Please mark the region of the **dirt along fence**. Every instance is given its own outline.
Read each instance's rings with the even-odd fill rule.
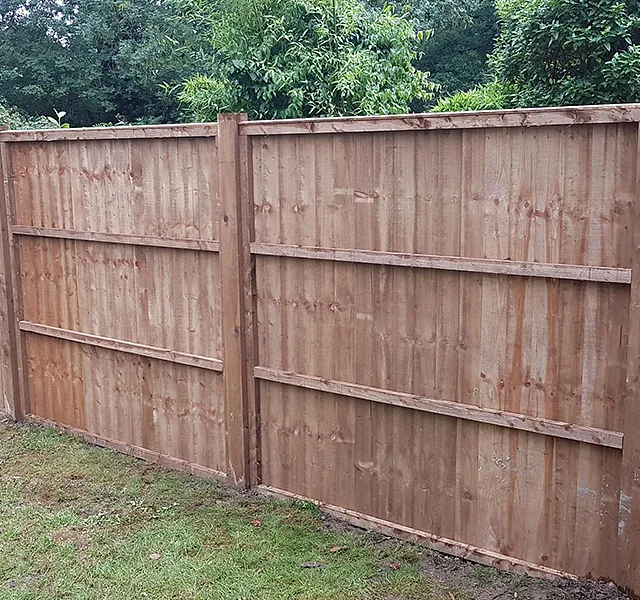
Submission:
[[[145,458],[288,497],[312,499],[354,523],[415,540],[476,561],[546,575],[570,574],[607,578],[640,592],[640,204],[638,175],[640,104],[441,115],[251,122],[241,115],[221,115],[218,124],[0,133],[2,254],[0,286],[1,372],[5,411],[15,417],[62,426],[93,441]]]

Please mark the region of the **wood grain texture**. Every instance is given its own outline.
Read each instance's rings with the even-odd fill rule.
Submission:
[[[628,287],[597,283],[549,282],[536,278],[521,280],[507,276],[486,275],[479,281],[473,273],[453,273],[316,261],[325,268],[306,278],[308,262],[290,258],[258,257],[258,296],[261,366],[400,392],[591,427],[618,431],[625,369]],[[332,348],[337,335],[345,339],[337,360],[332,352],[323,352],[313,364],[308,364],[308,340],[326,340],[322,348]],[[589,320],[573,311],[573,306],[582,306],[588,296],[597,300],[597,316]],[[473,304],[481,304],[481,312],[463,317],[469,296],[460,290],[471,289]],[[335,282],[356,280],[361,282],[356,291],[338,288]],[[352,367],[365,360],[363,353],[370,354],[371,368],[358,370],[357,379]],[[578,354],[586,335],[597,341],[585,355]],[[276,276],[281,284],[275,290],[272,281]],[[562,344],[568,354],[560,353],[556,344]],[[572,316],[572,320],[562,319],[560,311]],[[475,368],[470,371],[469,358],[473,357]],[[607,369],[596,367],[605,360]],[[361,330],[366,337],[354,338]],[[519,319],[513,316],[519,305]],[[464,372],[464,385],[458,384]]]
[[[255,367],[254,372],[258,379],[366,400],[472,421],[577,441],[622,450],[624,437],[622,433],[567,423],[467,405],[445,400],[438,400],[425,397],[316,377],[261,367]]]
[[[6,131],[0,132],[0,141],[13,142],[56,141],[104,140],[143,139],[194,137],[211,137],[217,135],[217,124],[211,123],[209,124],[163,125],[128,126],[118,127],[98,127],[40,130]]]
[[[497,128],[475,131],[451,131],[376,133],[370,142],[363,134],[304,136],[263,136],[254,140],[254,170],[261,180],[255,186],[256,243],[398,253],[631,269],[628,221],[635,191],[627,173],[635,172],[635,125],[625,123],[567,127]],[[322,155],[332,157],[334,145],[357,149],[345,159],[344,173],[337,182],[334,164],[325,165],[316,159],[315,166],[309,167],[304,155],[313,147],[321,148]],[[318,184],[313,204],[303,199],[296,184],[274,188],[277,166],[295,182],[303,170]],[[466,212],[461,211],[462,202],[477,209],[474,233],[479,239],[464,255],[461,251],[461,231]],[[353,246],[339,243],[339,236],[344,234],[343,220],[353,214],[359,215]],[[474,146],[485,152],[471,160],[464,160],[465,148]],[[398,172],[406,171],[402,186],[394,186]],[[285,163],[282,158],[294,142],[296,150]]]
[[[190,354],[168,349],[149,346],[106,337],[78,332],[25,321],[20,321],[20,331],[28,332],[65,340],[74,341],[80,343],[160,360],[182,364],[215,371],[223,371],[223,366],[222,360]]]
[[[551,124],[539,115],[527,126],[477,127],[422,131],[389,131],[390,121],[353,135],[341,122],[331,135],[320,122],[309,137],[268,124],[252,140],[259,355],[264,484],[435,535],[556,570],[615,578],[622,438],[622,400],[625,394],[632,259],[629,220],[635,196],[636,123]],[[604,447],[593,443],[592,429],[614,432]],[[547,436],[531,430],[540,422],[557,422]],[[240,130],[252,136],[260,131],[247,123]],[[512,415],[523,428],[503,427]],[[510,417],[498,423],[494,417],[507,413]],[[580,429],[579,440],[568,431]]]
[[[18,415],[20,410],[20,391],[18,383],[18,377],[15,342],[12,338],[11,329],[14,325],[15,317],[13,307],[12,271],[13,267],[11,259],[10,246],[12,242],[8,225],[6,212],[7,200],[9,193],[9,184],[3,158],[7,152],[6,145],[0,142],[0,208],[3,217],[0,226],[0,250],[2,254],[0,262],[0,325],[2,333],[0,337],[0,384],[2,388],[2,410],[5,415],[16,417],[16,401],[18,405]],[[7,126],[0,126],[0,131],[5,130]]]
[[[637,425],[640,421],[640,191],[640,127],[638,135],[637,168],[635,172],[636,197],[633,205],[632,222],[633,240],[631,244],[633,276],[632,280],[629,325],[628,352],[628,361],[625,396],[623,407],[622,428],[630,437],[623,450],[621,487],[619,497],[619,522],[618,526],[619,546],[619,568],[616,576],[621,585],[636,591],[640,590],[640,564],[638,558],[640,554],[640,442],[637,433]]]
[[[250,248],[253,254],[265,256],[274,256],[366,264],[397,266],[474,273],[502,274],[526,277],[538,277],[626,284],[631,284],[631,269],[626,269],[573,265],[551,264],[504,260],[472,259],[461,257],[432,256],[413,254],[300,246],[252,243]]]
[[[516,109],[492,111],[420,114],[386,116],[362,117],[344,117],[317,119],[300,119],[248,122],[241,126],[241,135],[274,135],[381,132],[416,130],[424,131],[458,129],[559,126],[607,123],[634,123],[640,119],[640,108],[637,103],[628,105],[563,107],[559,108]]]
[[[20,419],[29,409],[29,391],[27,381],[27,361],[24,343],[17,324],[23,315],[23,298],[21,286],[20,271],[21,259],[16,240],[11,231],[11,226],[15,221],[16,203],[10,186],[12,165],[10,152],[6,143],[0,142],[0,249],[2,261],[0,283],[0,322],[2,326],[2,340],[0,356],[2,360],[3,408],[12,418]]]
[[[23,257],[22,282],[24,293],[24,320],[45,325],[222,360],[219,258],[215,253],[81,241],[47,238],[24,237],[20,239],[20,249]]]
[[[257,289],[255,259],[251,253],[251,244],[255,238],[254,211],[253,150],[251,139],[245,136],[239,138],[240,197],[241,239],[239,250],[242,262],[241,282],[242,306],[245,315],[243,336],[245,345],[245,359],[243,363],[243,377],[247,385],[247,411],[246,422],[248,442],[248,487],[260,484],[262,464],[260,436],[260,399],[258,383],[254,376],[254,369],[258,360],[257,354],[259,346],[258,338]]]
[[[243,204],[242,162],[240,155],[241,149],[238,131],[239,123],[247,119],[246,115],[218,115],[218,148],[221,222],[220,229],[221,251],[220,258],[221,301],[222,313],[222,333],[225,361],[224,377],[226,412],[227,472],[232,483],[240,488],[250,485],[251,476],[249,432],[250,384],[247,378],[247,362],[251,361],[247,344],[248,319],[245,290],[246,284],[247,255],[246,250],[249,240],[245,238],[247,231],[242,219],[246,214]]]
[[[91,435],[116,441],[126,446],[137,446],[148,451],[224,473],[226,463],[223,386],[221,375],[217,372],[82,344],[67,340],[53,339],[31,333],[26,333],[33,415],[59,424],[77,428]]]
[[[10,144],[12,156],[11,180],[14,197],[22,199],[17,205],[15,225],[128,235],[213,241],[217,239],[219,211],[217,176],[217,138],[169,138],[154,139],[63,141]]]
[[[90,241],[116,244],[195,250],[219,252],[219,245],[218,241],[199,240],[130,235],[114,233],[103,233],[88,231],[80,231],[52,228],[43,228],[27,226],[14,226],[10,229],[14,235],[37,237],[44,237],[60,239]]]

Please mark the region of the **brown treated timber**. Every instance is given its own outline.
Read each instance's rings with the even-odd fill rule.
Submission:
[[[210,124],[162,125],[148,126],[112,127],[79,128],[13,131],[0,132],[0,141],[13,142],[67,141],[88,140],[152,139],[157,138],[208,137],[217,136],[217,126],[214,122]]]
[[[4,374],[6,378],[4,382],[7,408],[12,416],[18,419],[29,410],[29,388],[27,380],[28,373],[26,352],[18,324],[23,314],[23,301],[19,250],[17,242],[12,233],[11,226],[15,219],[15,205],[12,199],[10,181],[9,151],[7,145],[0,140],[0,215],[1,247],[4,279],[1,291],[4,295],[1,303],[6,307],[2,325],[6,328],[2,333],[8,343],[3,342]]]
[[[402,131],[512,127],[526,127],[537,126],[635,122],[640,121],[640,104],[628,104],[624,105],[613,105],[526,109],[517,109],[494,111],[416,114],[389,116],[324,118],[320,119],[301,119],[248,122],[240,126],[241,135],[268,135],[330,133],[344,133]]]
[[[242,265],[241,282],[243,297],[243,309],[245,314],[243,335],[245,346],[245,359],[243,364],[244,378],[247,383],[247,412],[249,466],[248,475],[248,485],[252,487],[261,483],[261,468],[262,463],[260,438],[261,428],[259,386],[253,372],[257,359],[259,343],[258,332],[257,290],[255,258],[251,253],[250,244],[255,241],[253,155],[253,139],[243,135],[238,139],[240,154],[240,208],[242,241],[240,247]]]
[[[3,401],[0,405],[0,409],[7,410],[7,415],[15,417],[15,410],[16,402],[19,398],[18,376],[15,346],[15,319],[13,315],[13,297],[11,275],[12,269],[10,251],[10,230],[8,226],[6,208],[9,191],[8,181],[5,176],[4,157],[6,153],[6,145],[0,142],[0,203],[2,218],[0,225],[2,261],[0,265],[0,323],[1,327],[0,340],[0,354],[2,373],[1,380]],[[0,131],[6,130],[7,126],[0,126]]]
[[[481,564],[507,570],[515,571],[549,579],[563,578],[577,580],[575,575],[484,549],[440,536],[432,534],[344,508],[326,503],[284,490],[261,484],[258,488],[262,493],[284,500],[291,500],[313,503],[325,513],[363,529],[375,531],[388,536],[423,545],[431,549]]]
[[[246,114],[219,114],[218,119],[219,134],[218,139],[220,218],[220,260],[222,327],[222,336],[225,362],[224,379],[226,418],[226,442],[227,472],[232,483],[239,487],[251,486],[251,446],[249,438],[249,416],[251,400],[250,379],[247,375],[252,371],[247,369],[248,351],[246,335],[247,331],[246,280],[248,266],[244,250],[248,242],[244,225],[243,192],[247,183],[243,183],[242,160],[242,148],[238,131],[240,122],[247,120]]]
[[[190,366],[213,371],[223,371],[223,361],[215,358],[205,357],[158,347],[151,346],[90,334],[24,321],[20,321],[20,327],[22,331],[66,340],[107,349]]]
[[[53,228],[47,228],[28,226],[12,226],[12,235],[54,238],[128,245],[144,246],[215,252],[219,252],[219,245],[218,241],[194,239],[159,237],[87,231],[68,230]]]
[[[89,443],[123,453],[151,463],[182,471],[199,477],[216,479],[224,481],[227,479],[226,475],[219,471],[206,467],[194,464],[135,445],[127,444],[110,438],[99,436],[78,428],[58,423],[29,413],[23,418],[28,422],[40,426],[53,428],[83,439]]]
[[[586,443],[618,449],[623,448],[623,434],[618,432],[507,412],[444,400],[428,398],[416,395],[392,391],[339,381],[328,380],[321,378],[257,366],[254,370],[256,378],[268,381],[351,397],[418,410],[436,414],[556,437]]]
[[[629,329],[626,386],[621,424],[627,439],[623,450],[618,523],[618,563],[619,567],[617,583],[630,589],[640,590],[640,506],[640,437],[638,431],[640,420],[640,276],[640,234],[640,126],[638,130],[637,161],[635,178],[636,194],[630,219],[630,226],[633,232],[632,243],[632,265],[634,276],[631,291],[629,314]]]
[[[557,264],[440,256],[359,250],[322,248],[260,243],[251,243],[251,253],[258,255],[275,256],[367,264],[371,264],[453,271],[536,277],[625,284],[631,284],[631,269],[561,264]]]

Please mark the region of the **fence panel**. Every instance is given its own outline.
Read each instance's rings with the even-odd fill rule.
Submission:
[[[48,139],[10,143],[9,169],[15,214],[12,231],[19,241],[23,309],[19,327],[24,333],[28,363],[29,414],[87,432],[94,436],[156,454],[215,472],[227,473],[224,392],[222,377],[222,338],[218,247],[219,209],[217,174],[217,144],[215,136],[140,139],[116,130],[114,139],[104,139],[100,130],[81,139]]]
[[[259,366],[262,424],[263,484],[426,533],[436,545],[442,536],[462,553],[471,544],[486,563],[514,559],[553,570],[615,578],[622,440],[621,401],[625,392],[632,251],[629,223],[635,196],[637,125],[632,123],[412,131],[342,131],[310,134],[265,123],[252,133],[259,328]]]

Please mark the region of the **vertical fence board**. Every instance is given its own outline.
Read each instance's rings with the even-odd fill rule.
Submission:
[[[627,387],[624,400],[621,424],[625,434],[622,463],[619,510],[619,524],[618,531],[619,543],[618,580],[621,584],[637,591],[640,589],[640,438],[638,434],[638,425],[640,421],[640,129],[639,127],[636,154],[636,166],[635,177],[636,195],[632,211],[632,275],[628,348],[628,361],[626,383]]]
[[[18,398],[14,389],[14,382],[16,378],[14,371],[16,363],[9,331],[12,318],[10,314],[11,304],[9,297],[12,291],[11,286],[11,263],[8,248],[9,233],[6,221],[3,217],[0,227],[2,259],[0,263],[0,359],[2,368],[0,372],[0,384],[2,388],[2,412],[15,417],[15,403]],[[0,142],[0,206],[5,205],[10,183],[9,177],[2,165],[2,157],[7,151],[5,143]],[[8,128],[0,125],[0,132]]]
[[[3,277],[2,288],[1,322],[3,326],[2,337],[3,379],[5,406],[8,413],[14,418],[18,419],[29,412],[29,399],[27,381],[28,371],[26,354],[23,337],[17,325],[23,314],[23,299],[21,289],[21,277],[19,249],[11,230],[11,225],[14,221],[14,211],[13,192],[11,184],[9,147],[5,142],[0,141],[0,210],[2,266]]]
[[[244,328],[242,332],[245,345],[245,357],[242,376],[247,386],[246,392],[247,414],[245,426],[248,430],[248,460],[247,485],[252,486],[260,483],[262,463],[260,438],[261,432],[260,391],[252,370],[257,363],[258,337],[257,289],[255,258],[251,253],[250,244],[255,241],[254,207],[253,151],[251,138],[242,135],[239,140],[240,196],[239,200],[240,204],[239,214],[241,219],[241,240],[239,250],[242,269],[240,276],[241,294],[243,295],[241,308],[244,312]]]

